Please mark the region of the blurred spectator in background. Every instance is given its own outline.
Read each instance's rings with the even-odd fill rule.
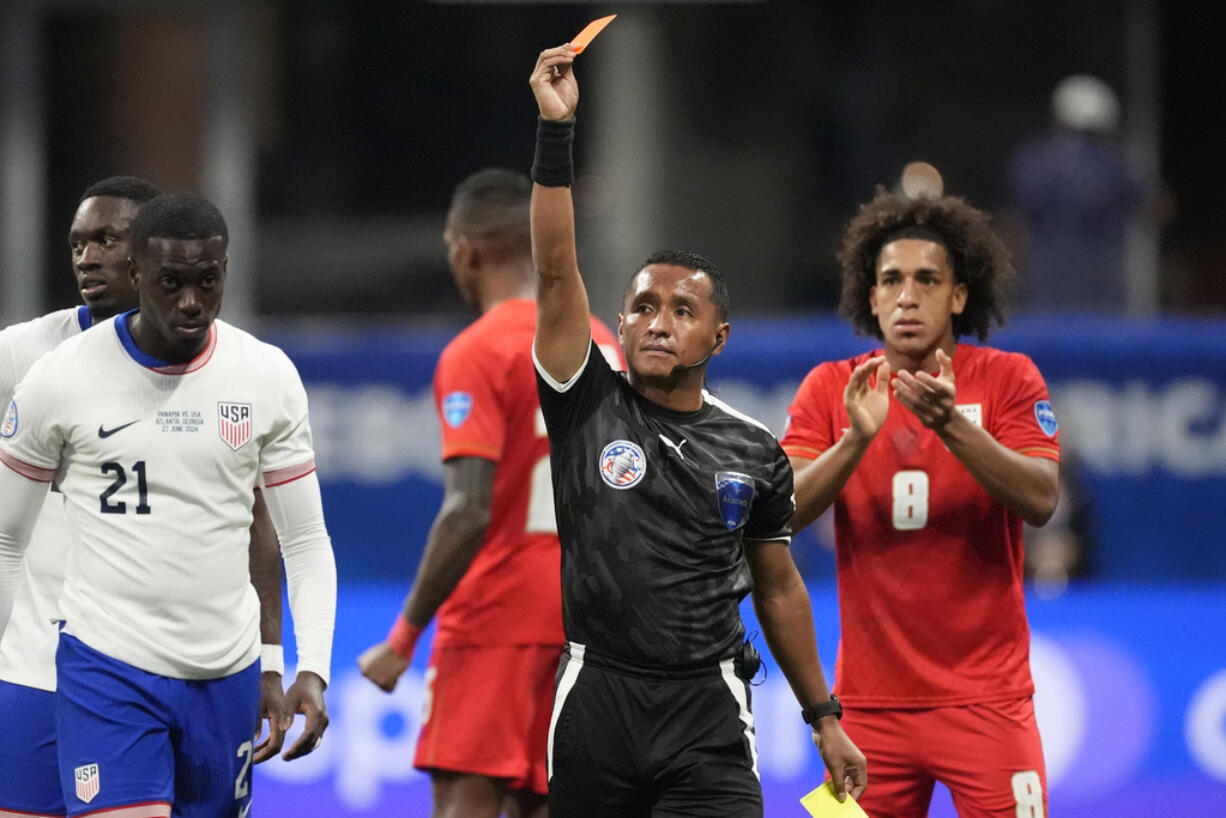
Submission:
[[[1074,456],[1065,450],[1060,466],[1060,494],[1056,509],[1050,520],[1042,527],[1024,525],[1023,538],[1025,543],[1024,566],[1027,579],[1031,580],[1036,594],[1043,599],[1052,599],[1064,593],[1071,580],[1085,578],[1092,570],[1091,557],[1094,545],[1094,514],[1090,496],[1081,483],[1079,466]]]
[[[1051,98],[1054,131],[1042,139],[1023,144],[1009,161],[1010,240],[1018,254],[1019,290],[1013,301],[1023,310],[1088,310],[1098,312],[1123,312],[1128,297],[1124,267],[1125,244],[1129,220],[1140,213],[1147,199],[1144,182],[1117,140],[1121,108],[1114,90],[1098,77],[1082,74],[1067,76],[1056,85]]]

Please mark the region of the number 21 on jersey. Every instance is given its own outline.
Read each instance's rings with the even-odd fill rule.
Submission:
[[[892,482],[893,510],[892,518],[894,527],[899,530],[917,530],[925,527],[928,520],[929,494],[929,479],[927,473],[921,470],[902,470],[895,473]]]

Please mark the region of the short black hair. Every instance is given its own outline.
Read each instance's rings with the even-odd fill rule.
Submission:
[[[160,194],[143,205],[131,223],[129,241],[133,253],[147,249],[148,242],[152,237],[179,239],[204,239],[219,236],[228,241],[228,230],[221,212],[207,199],[191,193]]]
[[[878,259],[881,249],[886,243],[902,238],[921,238],[941,244],[945,249],[957,283],[967,285],[967,299],[963,313],[953,316],[953,336],[975,335],[981,342],[987,340],[993,324],[1003,324],[1005,317],[1005,288],[1014,273],[1009,253],[1003,242],[990,226],[990,216],[958,196],[925,196],[910,198],[879,188],[875,197],[863,206],[847,226],[838,258],[842,269],[842,289],[839,312],[850,320],[858,333],[883,338],[882,331],[869,303],[869,294],[876,281]]]
[[[458,230],[474,239],[505,244],[509,250],[527,255],[531,253],[530,234],[530,202],[532,183],[525,174],[504,168],[490,167],[478,171],[465,178],[454,190],[448,212],[448,222]]]
[[[726,320],[730,306],[730,298],[726,282],[720,270],[708,259],[695,252],[682,250],[661,250],[651,254],[631,276],[624,294],[623,300],[630,295],[635,278],[645,267],[655,264],[665,264],[675,266],[705,274],[712,283],[711,301],[716,306],[719,320]]]
[[[92,183],[82,194],[78,202],[82,202],[87,199],[101,196],[119,198],[142,204],[162,194],[161,190],[153,183],[143,178],[130,175],[118,175],[105,178]]]

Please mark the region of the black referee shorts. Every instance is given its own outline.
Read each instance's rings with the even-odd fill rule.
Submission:
[[[583,645],[570,643],[560,662],[549,740],[549,813],[552,818],[659,818],[670,816],[693,818],[761,818],[763,811],[748,684],[735,674],[733,660],[684,675],[643,675],[588,652]]]

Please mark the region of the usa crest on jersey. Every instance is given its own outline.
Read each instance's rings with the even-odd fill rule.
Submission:
[[[721,471],[716,473],[715,478],[718,502],[722,521],[729,530],[734,530],[744,522],[750,509],[755,493],[755,488],[753,478],[742,473]]]
[[[85,803],[90,803],[100,790],[100,779],[99,766],[95,763],[80,766],[74,769],[75,787],[75,793],[78,799]]]
[[[250,440],[251,434],[251,417],[252,413],[251,404],[246,403],[218,402],[218,428],[220,436],[232,450],[236,450]]]

